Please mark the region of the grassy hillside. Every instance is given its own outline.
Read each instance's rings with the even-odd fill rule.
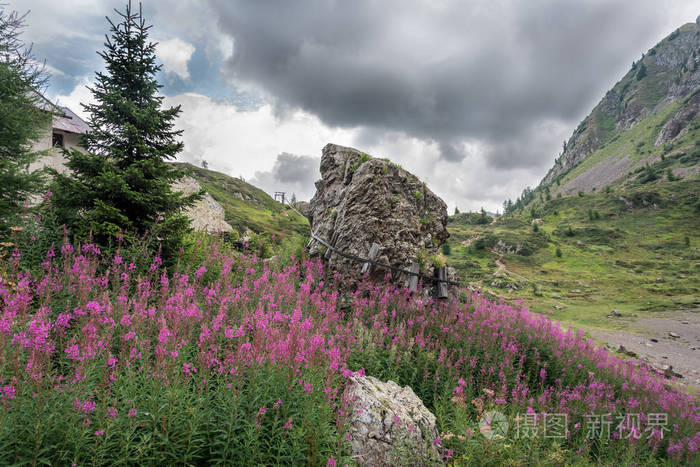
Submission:
[[[277,235],[281,233],[287,236],[300,236],[309,237],[309,225],[307,220],[289,207],[282,205],[271,198],[268,194],[238,178],[198,167],[185,163],[176,163],[178,167],[184,168],[216,201],[222,205],[225,211],[225,220],[240,233],[248,229],[260,234]]]
[[[647,316],[657,311],[697,308],[700,304],[700,180],[695,179],[673,182],[659,181],[648,184],[610,189],[605,192],[557,198],[539,203],[530,210],[482,226],[466,215],[453,216],[448,227],[450,233],[448,262],[459,270],[465,282],[511,301],[522,299],[532,310],[550,315],[556,319],[583,327],[607,328],[614,325],[607,317],[614,308],[628,315]]]

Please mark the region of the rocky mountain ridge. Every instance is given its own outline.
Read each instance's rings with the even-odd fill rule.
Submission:
[[[665,110],[672,109],[667,118],[674,121],[669,128],[661,131],[657,138],[657,144],[663,144],[684,133],[692,121],[697,118],[697,98],[691,98],[700,88],[700,17],[698,22],[685,24],[665,38],[645,54],[612,89],[608,91],[601,101],[579,125],[564,146],[563,152],[541,182],[540,187],[560,183],[566,175],[585,160],[626,131],[630,130],[648,118]],[[619,164],[618,170],[612,171],[619,176],[635,162],[630,159]],[[611,168],[618,161],[607,160]]]

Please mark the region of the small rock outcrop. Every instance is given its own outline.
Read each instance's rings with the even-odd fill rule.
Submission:
[[[408,270],[415,260],[423,265],[423,273],[431,274],[433,269],[430,258],[435,263],[439,247],[448,239],[446,204],[415,176],[388,160],[375,158],[355,149],[329,144],[322,151],[320,170],[322,178],[316,182],[316,192],[310,203],[309,219],[312,231],[340,251],[367,259],[372,243],[381,245],[375,261]],[[361,279],[361,264],[336,254],[326,255],[327,270],[332,273],[338,273],[346,279]],[[320,242],[312,241],[310,248],[312,254],[322,254],[327,250]],[[374,268],[371,274],[371,279],[382,279],[387,271]],[[395,280],[404,282],[406,278],[394,275]]]
[[[655,145],[658,146],[674,140],[682,136],[688,132],[691,123],[697,118],[700,111],[700,93],[693,95],[686,104],[680,108],[673,117],[669,119],[659,132]]]
[[[349,432],[351,436],[351,448],[354,461],[360,466],[421,465],[430,465],[441,459],[440,447],[435,443],[438,436],[435,416],[427,409],[410,387],[400,387],[394,381],[383,382],[373,377],[352,376],[349,380],[342,397],[343,402],[348,413]]]
[[[217,201],[213,199],[209,193],[205,193],[204,196],[184,212],[190,219],[192,228],[196,230],[203,230],[211,233],[222,232],[229,232],[233,230],[231,226],[225,220],[225,212],[223,208]],[[180,191],[185,195],[189,195],[200,191],[201,187],[197,180],[189,176],[185,176],[171,185],[172,191]]]
[[[290,203],[291,207],[298,211],[301,214],[308,219],[310,215],[310,203],[306,201],[296,201],[298,202]]]

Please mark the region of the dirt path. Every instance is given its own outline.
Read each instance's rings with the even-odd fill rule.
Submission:
[[[663,312],[652,318],[611,318],[627,322],[631,331],[590,331],[590,335],[602,343],[607,343],[617,350],[621,344],[626,349],[635,353],[638,359],[648,362],[655,368],[660,369],[667,365],[672,366],[674,372],[683,376],[679,382],[695,386],[700,386],[700,312]]]
[[[507,269],[506,265],[502,262],[502,258],[503,254],[499,253],[492,249],[489,249],[492,253],[498,255],[498,256],[494,261],[497,266],[496,271],[491,276],[498,277],[502,271],[503,272],[510,275],[527,282],[532,282],[528,278],[513,272]]]
[[[481,234],[477,234],[473,236],[464,241],[460,242],[460,245],[467,247],[471,246],[476,240],[480,238]]]

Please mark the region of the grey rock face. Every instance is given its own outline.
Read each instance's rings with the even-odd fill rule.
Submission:
[[[397,165],[385,160],[373,158],[355,149],[329,144],[323,149],[320,169],[322,177],[316,184],[317,191],[310,203],[309,217],[312,231],[341,251],[361,257],[366,258],[373,243],[380,244],[380,249],[375,259],[382,263],[406,269],[419,257],[425,258],[438,253],[438,249],[448,238],[446,204],[416,177]],[[361,279],[361,264],[333,253],[326,260],[328,270],[332,273],[339,273],[346,279]],[[312,242],[311,254],[325,253],[325,248],[318,242]],[[387,271],[372,269],[372,279],[382,279]],[[424,273],[431,274],[433,267],[427,267]],[[402,283],[406,278],[393,277]]]
[[[439,462],[441,458],[439,448],[435,443],[438,434],[435,417],[409,387],[402,388],[392,381],[383,382],[371,377],[351,377],[342,396],[347,411],[353,458],[359,466],[423,465],[429,465]]]
[[[700,112],[700,94],[694,94],[691,98],[662,128],[654,145],[658,146],[666,143],[684,135],[688,130],[689,124],[696,118]]]
[[[308,219],[310,215],[310,203],[306,201],[298,201],[296,202],[291,204],[291,206]]]
[[[223,208],[217,201],[213,199],[208,192],[202,198],[184,212],[190,219],[192,228],[196,230],[203,230],[211,233],[222,232],[229,232],[233,230],[231,226],[225,221],[225,213]],[[171,185],[172,191],[179,191],[186,195],[192,194],[201,191],[201,186],[193,177],[186,176]]]

